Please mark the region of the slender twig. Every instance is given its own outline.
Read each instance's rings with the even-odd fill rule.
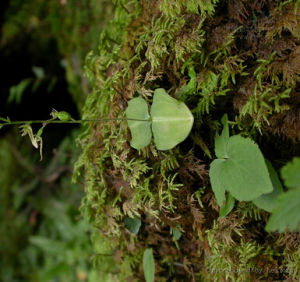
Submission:
[[[66,121],[58,120],[30,120],[18,121],[0,122],[1,127],[2,126],[11,125],[33,124],[79,124],[85,122],[98,122],[117,121],[134,121],[149,122],[149,120],[136,119],[126,118],[104,118],[102,119],[93,119],[73,120]]]

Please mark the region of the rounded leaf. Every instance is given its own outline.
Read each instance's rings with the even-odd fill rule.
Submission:
[[[149,120],[150,118],[148,111],[148,106],[145,100],[140,97],[136,97],[138,98],[134,98],[128,102],[128,106],[125,112],[127,119],[128,125],[130,129],[132,138],[130,143],[133,148],[137,149],[141,149],[145,147],[150,143],[152,135],[150,125],[151,124]]]
[[[153,103],[151,108],[152,130],[154,138],[154,141],[158,150],[167,150],[171,149],[181,142],[184,141],[189,134],[192,128],[194,119],[192,114],[188,108],[184,103],[177,100],[168,95],[164,89],[160,88],[155,90],[153,98]]]

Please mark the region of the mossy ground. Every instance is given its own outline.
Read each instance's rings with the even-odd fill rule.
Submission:
[[[93,86],[83,110],[83,118],[123,117],[128,99],[140,95],[150,102],[154,90],[159,87],[165,88],[172,96],[184,101],[194,114],[196,121],[190,136],[176,148],[165,152],[157,151],[153,144],[138,152],[129,146],[130,135],[125,121],[88,125],[78,140],[84,150],[77,163],[74,177],[84,173],[86,194],[81,208],[96,228],[93,238],[95,249],[94,261],[102,272],[104,281],[140,281],[144,278],[141,261],[144,248],[153,248],[156,268],[156,281],[255,281],[294,280],[300,278],[300,249],[298,233],[266,233],[263,228],[269,215],[251,204],[242,202],[237,204],[232,212],[224,219],[217,218],[219,209],[209,183],[208,169],[213,157],[214,137],[220,126],[220,119],[224,113],[228,113],[233,133],[240,133],[253,139],[260,145],[263,153],[277,169],[300,152],[300,95],[299,91],[300,57],[300,18],[299,1],[243,0],[213,0],[181,1],[173,0],[129,1],[122,0],[114,2],[115,16],[101,35],[98,51],[89,53],[86,62],[86,74]],[[137,235],[132,235],[125,227],[124,221],[127,216],[141,218],[142,225]],[[181,237],[176,241],[171,233],[180,229]]]

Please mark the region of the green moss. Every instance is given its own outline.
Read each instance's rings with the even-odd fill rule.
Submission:
[[[115,6],[115,16],[100,37],[99,50],[90,53],[87,57],[85,71],[93,87],[83,110],[83,118],[123,117],[129,99],[138,95],[150,102],[155,88],[163,87],[173,96],[185,101],[197,119],[190,138],[169,152],[159,152],[152,144],[139,152],[129,147],[130,136],[125,122],[121,121],[87,125],[78,140],[84,150],[77,164],[74,176],[84,173],[87,192],[81,206],[99,232],[114,242],[115,252],[123,253],[116,261],[118,270],[114,274],[123,279],[131,277],[138,280],[143,276],[140,258],[142,250],[152,246],[156,263],[156,279],[163,282],[172,279],[191,279],[196,276],[205,281],[227,279],[245,281],[253,279],[293,277],[276,270],[287,266],[287,262],[281,259],[285,248],[272,246],[263,228],[266,220],[266,214],[252,206],[242,204],[235,208],[233,216],[216,223],[218,215],[218,208],[209,184],[207,167],[209,163],[215,134],[220,125],[219,120],[224,113],[228,113],[235,132],[250,136],[257,141],[264,140],[265,136],[279,134],[298,143],[300,123],[295,119],[299,112],[293,101],[297,100],[299,78],[294,64],[299,64],[298,47],[299,12],[296,1],[290,1],[281,5],[275,1],[262,1],[257,7],[250,1],[161,1],[116,1]],[[123,218],[127,215],[141,217],[142,225],[138,234],[133,236],[125,227]],[[178,225],[182,226],[182,237],[174,243],[170,230]],[[235,269],[259,269],[240,274],[230,270]],[[229,271],[213,273],[214,268],[222,266]],[[276,152],[270,160],[277,161]],[[288,19],[282,15],[291,15],[293,20]],[[279,237],[275,233],[273,243]],[[268,267],[273,269],[274,273],[268,272]],[[278,144],[281,139],[273,137]]]

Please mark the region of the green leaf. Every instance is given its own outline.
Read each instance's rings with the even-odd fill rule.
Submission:
[[[166,150],[171,149],[182,141],[184,141],[190,132],[193,124],[194,118],[190,111],[184,103],[177,100],[168,95],[164,89],[160,88],[155,90],[153,98],[153,103],[151,109],[151,120],[149,119],[148,108],[146,101],[140,97],[138,98],[134,98],[129,101],[126,111],[126,115],[131,133],[132,137],[131,146],[137,149],[142,149],[150,143],[152,134],[151,133],[150,125],[152,122],[152,130],[154,137],[154,142],[158,150]]]
[[[25,91],[30,84],[31,83],[31,79],[29,78],[22,80],[19,84],[15,85],[10,88],[9,95],[7,101],[8,104],[10,104],[14,102],[17,104],[20,104],[22,99],[22,97]]]
[[[269,173],[273,187],[273,191],[270,193],[261,195],[259,198],[253,200],[253,202],[256,206],[269,212],[272,212],[276,205],[276,199],[279,195],[283,193],[283,188],[278,176],[276,172],[271,163],[267,160],[266,159],[266,163]]]
[[[67,112],[63,111],[58,112],[55,110],[53,110],[51,114],[55,120],[56,118],[64,122],[66,122],[70,120],[72,120],[72,119],[71,115]]]
[[[225,201],[225,187],[223,181],[222,183],[222,178],[219,177],[220,173],[219,171],[221,166],[223,165],[221,164],[227,160],[221,159],[216,159],[210,164],[210,168],[209,172],[210,180],[213,192],[214,192],[217,202],[220,205],[218,206],[223,206],[223,202]]]
[[[233,197],[240,201],[250,201],[258,197],[263,194],[271,192],[273,188],[263,156],[258,147],[251,139],[235,135],[237,136],[230,137],[227,146],[227,152],[228,158],[215,160],[211,163],[210,170],[210,177],[212,188],[216,196],[218,204],[221,206],[225,198],[225,190],[229,191]]]
[[[150,121],[138,121],[141,120],[149,120],[150,118],[148,111],[148,106],[145,100],[140,97],[136,97],[138,98],[134,98],[128,102],[128,106],[125,113],[128,120],[127,122],[130,129],[132,138],[130,143],[133,148],[137,149],[141,149],[145,147],[150,143],[152,135],[150,127]],[[130,119],[138,119],[136,120],[129,120]]]
[[[72,118],[70,114],[64,111],[61,111],[57,113],[57,115],[58,119],[65,122],[71,120]]]
[[[228,118],[226,113],[222,118],[221,121],[223,125],[223,130],[221,135],[216,134],[215,141],[215,153],[218,158],[227,158],[227,148],[229,140],[229,133]]]
[[[158,150],[167,150],[171,149],[181,142],[184,141],[191,131],[194,119],[192,114],[188,108],[184,103],[177,100],[168,95],[164,89],[160,88],[155,90],[153,98],[153,103],[151,109],[152,129],[154,137],[154,141]]]
[[[181,238],[182,234],[180,230],[181,226],[179,225],[177,225],[177,226],[173,228],[171,226],[171,232],[173,236],[173,240],[177,241],[178,240]]]
[[[41,137],[43,133],[44,127],[46,126],[42,126],[38,131],[36,135],[37,137]]]
[[[225,205],[221,206],[220,209],[219,213],[219,217],[222,218],[226,216],[230,213],[234,206],[235,202],[235,200],[229,192],[227,195],[227,197]]]
[[[289,188],[300,188],[300,158],[293,158],[293,160],[284,166],[281,170],[281,175],[284,181],[285,186],[286,186]]]
[[[134,234],[138,234],[141,224],[141,220],[137,218],[126,217],[124,221],[126,227],[130,232]]]
[[[300,189],[293,190],[289,190],[288,192],[284,193],[277,198],[276,208],[274,209],[272,214],[265,228],[267,232],[274,231],[284,232],[287,229],[292,232],[297,230],[300,231],[299,224],[300,226]]]
[[[155,265],[154,261],[153,252],[152,248],[148,248],[150,249],[146,249],[143,254],[143,266],[144,274],[146,282],[152,282],[154,281],[155,269]]]
[[[68,112],[62,111],[58,112],[54,108],[50,114],[52,117],[52,119],[59,119],[61,121],[66,122],[72,120],[73,120],[71,116]]]

